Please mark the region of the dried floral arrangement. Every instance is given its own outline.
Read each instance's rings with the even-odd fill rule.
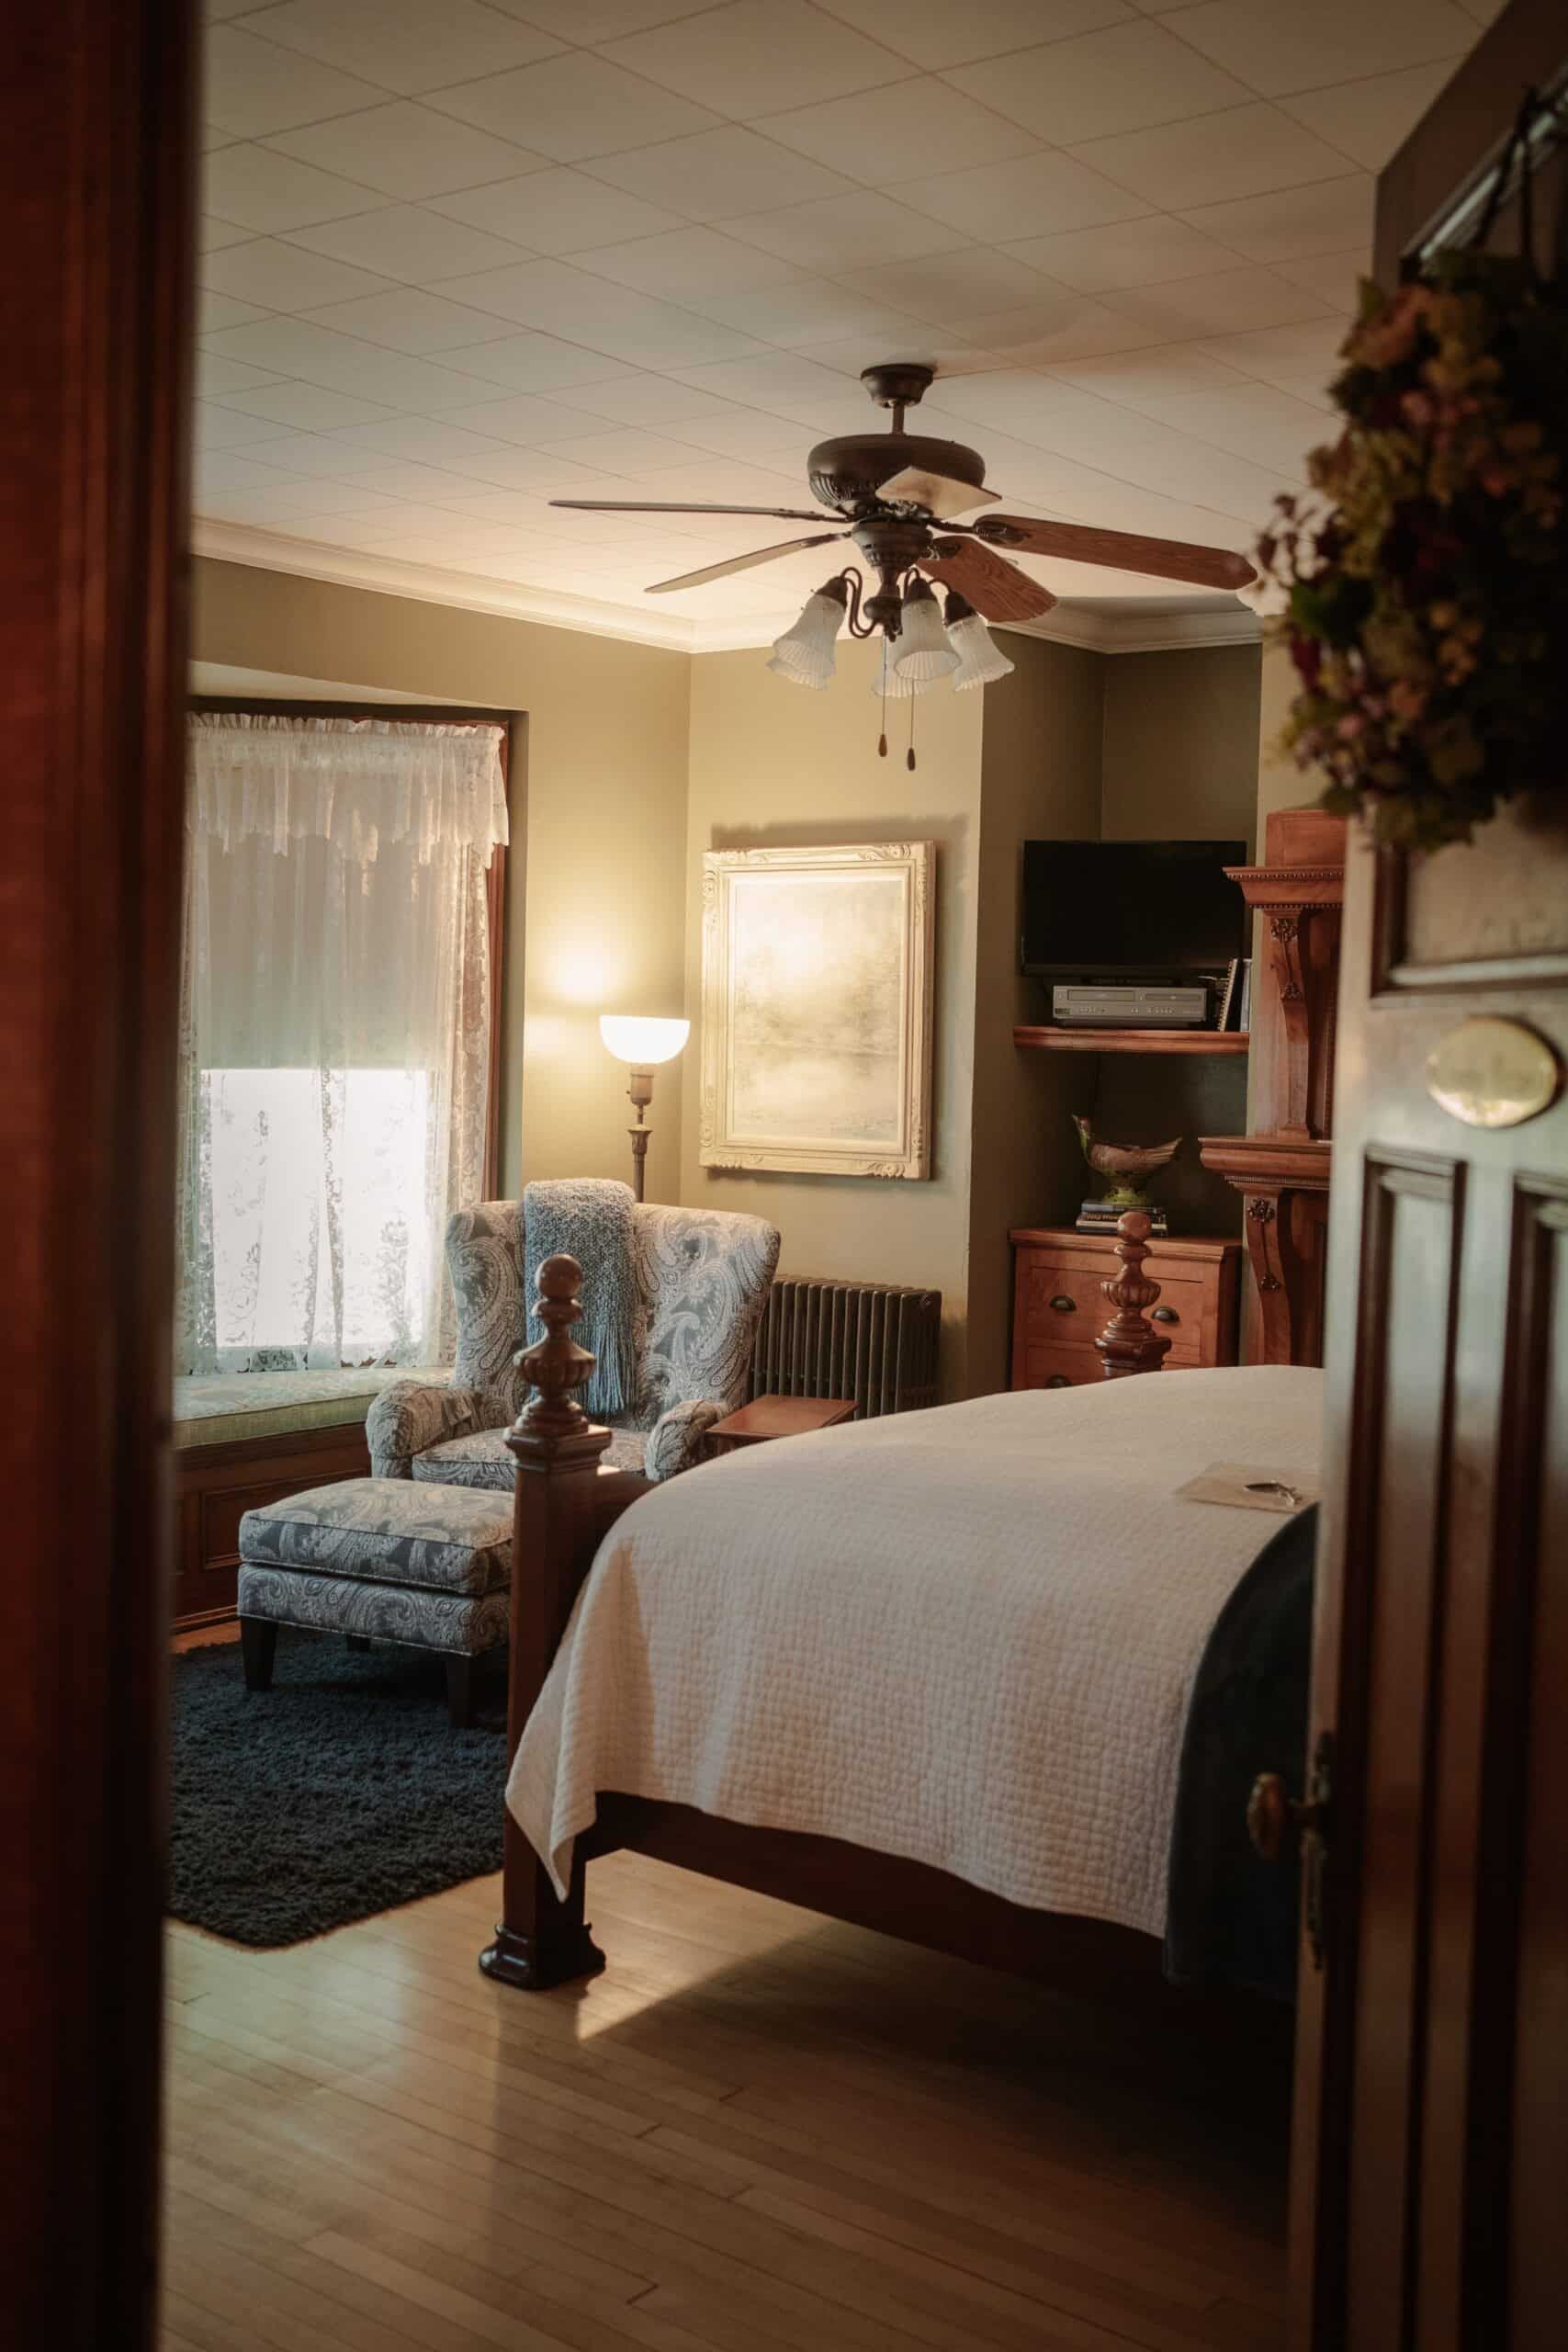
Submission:
[[[1331,393],[1346,422],[1337,442],[1311,453],[1307,473],[1317,497],[1280,497],[1277,523],[1258,542],[1258,563],[1289,599],[1278,628],[1301,681],[1281,741],[1299,763],[1327,774],[1322,805],[1339,813],[1361,810],[1378,838],[1413,849],[1465,840],[1503,799],[1524,789],[1562,787],[1568,774],[1568,306],[1562,285],[1540,280],[1528,261],[1469,250],[1445,252],[1390,297],[1368,283]]]

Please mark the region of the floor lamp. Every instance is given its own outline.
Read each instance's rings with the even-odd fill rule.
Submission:
[[[691,1023],[683,1019],[605,1015],[599,1017],[602,1041],[614,1057],[630,1066],[627,1095],[637,1113],[636,1123],[628,1128],[633,1156],[633,1182],[637,1202],[644,1200],[646,1155],[651,1129],[643,1117],[652,1097],[654,1068],[677,1057],[687,1042]]]

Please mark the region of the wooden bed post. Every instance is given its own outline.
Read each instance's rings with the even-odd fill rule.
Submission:
[[[536,1393],[505,1436],[517,1463],[509,1629],[508,1767],[564,1632],[594,1530],[600,1458],[612,1442],[610,1430],[592,1425],[571,1392],[587,1382],[596,1359],[571,1340],[569,1328],[581,1317],[581,1266],[570,1256],[557,1255],[539,1267],[536,1315],[547,1326],[545,1337],[514,1360]],[[600,1971],[605,1963],[583,1919],[583,1866],[577,1864],[567,1903],[557,1897],[547,1874],[508,1810],[504,1821],[502,1917],[479,1964],[488,1977],[514,1987],[537,1991]]]
[[[1161,1285],[1142,1272],[1152,1220],[1143,1210],[1129,1210],[1118,1221],[1115,1250],[1124,1268],[1121,1276],[1101,1283],[1103,1294],[1119,1311],[1093,1342],[1101,1358],[1103,1376],[1110,1379],[1161,1370],[1172,1340],[1156,1332],[1145,1315],[1160,1295]]]

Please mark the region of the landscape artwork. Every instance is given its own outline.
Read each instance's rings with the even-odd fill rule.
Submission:
[[[932,844],[897,842],[829,848],[708,853],[705,859],[703,1084],[701,1159],[707,1166],[890,1178],[929,1176],[930,1011]]]

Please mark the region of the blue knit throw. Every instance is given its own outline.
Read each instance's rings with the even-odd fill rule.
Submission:
[[[591,1416],[601,1419],[624,1415],[636,1406],[638,1383],[639,1337],[643,1310],[633,1235],[634,1195],[629,1186],[614,1181],[582,1179],[534,1182],[525,1186],[523,1199],[524,1267],[530,1343],[544,1335],[534,1312],[539,1266],[553,1254],[569,1253],[581,1264],[583,1316],[570,1335],[597,1357],[594,1372],[578,1397]]]

